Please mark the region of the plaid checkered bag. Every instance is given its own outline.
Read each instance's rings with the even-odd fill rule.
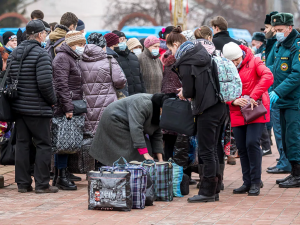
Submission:
[[[145,168],[139,165],[129,165],[126,160],[122,157],[120,159],[116,161],[113,165],[114,171],[129,171],[131,174],[130,178],[130,182],[132,198],[132,204],[133,202],[132,208],[137,209],[144,209],[145,207],[146,196],[147,182],[147,172]],[[125,164],[119,164],[119,162],[122,158]]]
[[[146,160],[142,163],[134,161],[130,162],[130,164],[139,165],[139,164],[145,168],[149,173],[154,183],[155,195],[156,201],[172,201],[173,199],[173,167],[171,162],[155,162],[152,160]]]

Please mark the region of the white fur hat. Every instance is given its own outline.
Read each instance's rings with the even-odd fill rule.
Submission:
[[[224,45],[223,49],[223,53],[224,57],[232,61],[233,60],[237,59],[242,56],[243,56],[243,53],[241,48],[236,43],[232,42],[229,43]]]

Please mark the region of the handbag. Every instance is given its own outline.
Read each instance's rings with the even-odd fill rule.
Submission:
[[[90,210],[95,209],[109,211],[131,211],[132,207],[132,197],[130,183],[130,179],[131,173],[125,169],[125,171],[115,171],[115,168],[104,168],[100,168],[100,171],[90,171],[88,174],[88,209]]]
[[[73,114],[76,115],[80,115],[84,113],[87,113],[87,105],[85,100],[73,100],[72,103],[74,105]]]
[[[160,127],[163,129],[176,132],[180,134],[184,134],[188,136],[192,136],[195,134],[196,130],[196,123],[195,118],[192,112],[191,104],[189,101],[185,101],[181,100],[178,98],[170,98],[166,100],[165,99],[162,109],[162,113],[160,123]]]
[[[0,121],[7,122],[9,122],[13,120],[12,112],[10,103],[10,99],[8,98],[7,93],[5,86],[8,74],[9,73],[12,62],[12,60],[11,60],[5,72],[1,82],[0,85]]]
[[[52,145],[52,150],[54,154],[73,154],[79,152],[80,152],[82,144],[83,137],[84,123],[85,120],[84,116],[74,116],[69,120],[64,116],[60,117],[56,117],[52,118],[52,125],[51,130],[52,135],[51,139]]]
[[[246,95],[241,97],[244,98],[248,100],[248,104],[246,106],[242,107],[241,108],[241,112],[244,118],[246,123],[249,123],[257,119],[262,116],[266,116],[264,115],[267,114],[267,110],[264,106],[262,102],[262,99],[258,99],[257,101],[258,105],[257,106],[253,106],[253,111],[251,108],[250,97]]]
[[[115,88],[114,88],[116,92],[117,98],[119,100],[125,98],[126,98],[126,97],[122,91],[118,90]],[[107,58],[109,59],[110,69],[110,74],[113,85],[114,86],[113,78],[112,77],[112,64],[111,59],[112,61],[112,56],[108,55]]]
[[[13,129],[12,133],[10,137],[11,138],[3,138],[3,139],[0,143],[0,164],[3,165],[15,165],[15,153],[16,145],[13,143],[16,137],[16,129]]]

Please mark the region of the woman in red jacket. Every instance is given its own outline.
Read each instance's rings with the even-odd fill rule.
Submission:
[[[260,140],[265,123],[270,122],[270,101],[268,93],[268,89],[273,83],[273,74],[263,63],[260,58],[254,56],[250,48],[243,45],[239,46],[231,41],[223,47],[223,55],[230,60],[237,66],[243,85],[242,96],[250,96],[252,106],[258,105],[257,104],[256,100],[261,99],[263,104],[267,110],[267,114],[258,118],[250,123],[246,123],[241,111],[241,107],[247,105],[248,101],[244,98],[240,98],[228,103],[230,110],[231,123],[236,141],[240,157],[243,175],[243,184],[240,188],[232,190],[234,194],[240,194],[247,193],[251,196],[256,196],[260,194],[261,182],[261,174],[262,152],[260,145]]]

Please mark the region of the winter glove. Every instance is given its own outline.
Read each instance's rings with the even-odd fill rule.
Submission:
[[[271,108],[273,103],[276,103],[279,98],[279,96],[273,91],[269,94],[270,98],[270,108]]]

